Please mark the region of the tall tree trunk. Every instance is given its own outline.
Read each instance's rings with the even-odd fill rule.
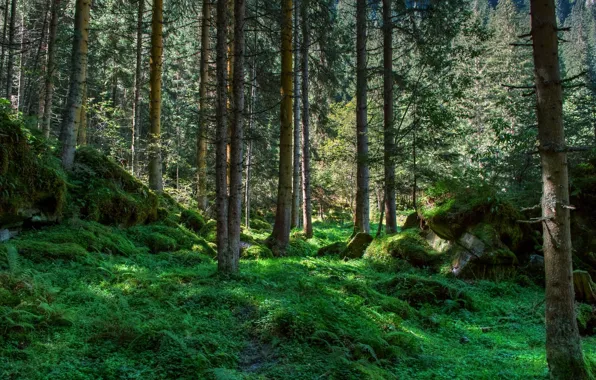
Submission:
[[[279,176],[277,206],[275,220],[272,235],[274,249],[278,254],[283,254],[288,243],[291,226],[292,191],[293,174],[292,155],[293,157],[292,113],[293,81],[292,38],[292,0],[282,0],[282,22],[281,45],[281,86],[280,129],[280,147]]]
[[[391,234],[397,232],[396,199],[395,188],[395,168],[394,161],[396,152],[393,119],[394,121],[393,100],[393,36],[391,0],[383,0],[383,22],[384,44],[383,63],[384,61],[384,172],[385,182],[384,201],[385,199],[386,233]]]
[[[16,109],[22,111],[24,95],[24,65],[25,51],[24,47],[25,27],[25,22],[24,13],[22,13],[21,16],[20,47],[19,48],[20,52],[19,57],[19,70],[17,86]]]
[[[312,217],[312,206],[310,182],[310,148],[309,125],[310,118],[309,115],[309,57],[310,33],[308,21],[308,0],[303,0],[302,25],[302,41],[301,52],[302,68],[302,140],[302,165],[303,219],[303,228],[307,238],[312,238],[313,234]]]
[[[48,19],[49,11],[51,7],[51,1],[48,1],[43,13],[43,19],[37,52],[35,53],[33,72],[37,70],[38,65],[40,65],[40,77],[45,79],[46,73],[46,58],[42,56],[42,52],[47,53],[47,39]],[[36,94],[38,98],[37,111],[36,113],[37,117],[37,125],[38,129],[41,129],[41,123],[43,115],[43,109],[45,102],[44,98],[45,92],[37,77],[33,81],[30,77],[27,89],[28,87],[27,105],[26,109],[28,114],[33,114],[34,98]],[[37,85],[37,93],[33,90]]]
[[[163,51],[163,0],[153,0],[151,47],[150,78],[150,129],[148,138],[149,168],[149,187],[153,190],[160,192],[163,191],[162,164],[161,153],[161,125],[160,121],[161,117],[161,82]]]
[[[300,96],[299,73],[299,63],[300,59],[299,50],[299,0],[295,0],[294,29],[294,40],[295,44],[294,48],[295,52],[294,59],[294,98],[293,109],[294,115],[293,120],[294,130],[293,170],[293,182],[292,205],[291,228],[295,228],[299,226],[300,220],[300,201],[301,185],[300,187],[301,177],[300,168],[301,162],[300,158],[301,154],[301,149],[300,138],[301,134],[300,123]]]
[[[142,77],[142,50],[143,28],[143,21],[145,0],[138,0],[136,39],[136,55],[135,76],[133,108],[133,113],[131,133],[131,171],[134,176],[137,164],[136,150],[138,149],[138,138],[140,131],[141,113],[140,108]]]
[[[86,108],[87,110],[87,83],[85,82],[83,86],[83,90],[81,106],[80,111],[80,121],[78,130],[77,135],[77,144],[81,146],[87,145],[87,127],[88,125]]]
[[[14,56],[13,52],[14,48],[15,30],[15,26],[16,10],[17,0],[11,0],[11,10],[9,30],[8,53],[7,73],[6,84],[6,95],[7,99],[11,100],[12,95],[13,79],[13,68]]]
[[[60,0],[52,0],[50,25],[49,27],[47,60],[46,67],[45,86],[44,90],[45,92],[44,101],[45,99],[42,127],[43,133],[46,138],[49,138],[51,129],[51,117],[54,88],[53,79],[56,68],[55,60],[56,50],[56,39],[58,19],[58,13],[60,5]]]
[[[7,28],[9,20],[9,0],[5,0],[4,9],[2,40],[0,58],[0,79],[3,73],[4,67],[5,56],[7,48],[6,44],[6,40]]]
[[[245,36],[244,32],[245,12],[245,0],[234,0],[234,52],[233,85],[233,122],[231,123],[230,162],[229,216],[228,218],[229,252],[226,262],[223,266],[227,268],[226,272],[233,273],[238,271],[240,252],[240,241],[242,206],[242,199],[243,145],[244,109],[244,62]]]
[[[197,196],[198,206],[200,210],[204,211],[208,208],[207,187],[207,164],[206,160],[207,150],[207,142],[206,138],[207,132],[207,119],[206,115],[207,111],[207,88],[209,77],[209,71],[208,69],[209,61],[210,41],[209,34],[211,22],[211,0],[203,0],[201,36],[200,86],[199,93],[199,128],[197,136]]]
[[[418,211],[417,204],[417,148],[416,130],[414,127],[413,134],[412,150],[413,166],[412,170],[413,174],[412,199],[413,210]]]
[[[567,156],[562,114],[562,88],[559,65],[557,29],[554,0],[531,0],[531,17],[537,108],[539,149],[542,165],[543,194],[542,199],[542,212],[544,229],[543,238],[543,248],[545,261],[546,293],[546,350],[551,379],[588,379],[582,352],[574,308],[574,292],[572,278],[572,256]]]
[[[250,212],[251,208],[250,203],[251,198],[250,193],[251,188],[250,184],[252,165],[253,143],[251,138],[248,142],[246,170],[246,178],[245,201],[245,224],[246,228],[250,229]],[[254,114],[253,116],[256,100],[256,88],[257,84],[256,79],[256,64],[253,57],[251,79],[251,92],[249,114],[249,131],[252,131],[254,122]],[[255,47],[256,45],[256,31],[255,33]]]
[[[81,111],[83,94],[83,88],[86,82],[87,68],[88,36],[91,0],[77,0],[76,4],[74,26],[74,35],[71,62],[72,69],[70,78],[69,91],[61,131],[62,153],[62,165],[69,171],[72,167],[74,160],[76,141],[76,132],[80,124]]]
[[[357,182],[356,209],[354,233],[362,232],[369,233],[369,178],[368,155],[368,136],[367,103],[367,55],[366,49],[367,41],[367,0],[357,0],[357,18],[356,22],[357,44],[356,48],[357,52],[357,86],[356,90],[357,110]]]
[[[228,257],[229,253],[228,244],[228,207],[227,174],[227,139],[228,135],[227,128],[228,126],[226,118],[227,112],[226,56],[227,40],[227,0],[217,0],[217,16],[216,27],[217,31],[216,54],[216,169],[216,202],[218,270],[223,273],[230,271]]]

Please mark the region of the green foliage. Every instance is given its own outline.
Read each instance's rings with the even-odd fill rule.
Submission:
[[[188,209],[184,209],[181,213],[180,218],[181,223],[189,229],[197,234],[205,225],[205,221],[203,217],[197,212]]]
[[[189,230],[182,226],[170,226],[162,224],[149,224],[151,225],[138,226],[132,227],[126,230],[126,235],[132,240],[141,246],[147,246],[152,253],[169,252],[180,250],[188,250],[195,249],[200,251],[207,255],[213,254],[212,249],[205,240],[199,237]]]
[[[250,220],[250,228],[259,231],[269,231],[272,229],[272,225],[269,223],[263,220],[255,218],[254,218]]]
[[[267,247],[263,245],[251,245],[245,249],[243,249],[241,254],[241,258],[246,259],[266,259],[273,258],[273,254],[271,250]]]

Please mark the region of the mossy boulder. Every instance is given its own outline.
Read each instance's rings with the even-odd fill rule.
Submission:
[[[241,255],[241,259],[266,259],[273,258],[273,252],[267,247],[263,245],[258,245],[254,244],[242,250]]]
[[[212,254],[212,250],[206,241],[182,226],[172,227],[162,224],[153,224],[149,225],[132,227],[126,230],[126,235],[140,247],[148,247],[152,253],[169,252],[180,250],[203,250],[206,255]]]
[[[576,312],[577,320],[579,331],[582,336],[591,336],[596,335],[596,306],[582,303],[576,303]]]
[[[184,209],[180,215],[180,219],[181,223],[191,230],[197,233],[205,226],[205,221],[203,217],[197,212],[188,209]]]
[[[404,260],[416,267],[433,267],[443,261],[445,256],[432,248],[417,229],[409,229],[397,234],[382,237],[376,239],[368,248],[365,255],[366,258],[378,259],[382,259],[390,257]]]
[[[52,243],[43,241],[21,240],[15,240],[12,244],[17,250],[20,255],[34,262],[42,262],[48,260],[79,261],[84,259],[89,255],[86,249],[80,245],[75,243]]]
[[[348,245],[344,242],[336,242],[329,245],[322,247],[317,251],[317,255],[318,257],[327,256],[337,256],[341,255],[344,251]]]
[[[0,228],[21,226],[26,221],[37,222],[57,221],[62,215],[64,207],[67,202],[67,178],[53,149],[40,134],[39,131],[27,129],[19,116],[12,111],[8,101],[3,98],[0,102]]]
[[[216,243],[217,237],[217,223],[215,220],[211,219],[206,222],[204,226],[200,230],[198,235],[203,238],[207,241],[212,243]]]
[[[421,221],[419,216],[417,212],[416,212],[409,214],[406,218],[401,228],[404,230],[414,228],[420,228],[420,225]]]
[[[361,258],[364,254],[367,248],[373,240],[372,236],[369,234],[360,232],[355,235],[348,244],[345,250],[341,254],[341,258],[354,259]]]
[[[272,225],[266,221],[265,221],[261,219],[255,218],[250,220],[250,229],[251,229],[258,231],[267,231],[272,229]]]
[[[130,226],[152,222],[158,220],[158,197],[143,184],[135,178],[117,163],[92,148],[84,147],[77,150],[75,157],[75,162],[70,180],[72,185],[71,194],[74,203],[80,205],[79,213],[84,218],[106,224]]]
[[[498,233],[491,224],[479,224],[462,235],[452,247],[451,252],[453,259],[451,266],[451,270],[454,275],[462,277],[477,278],[495,278],[508,277],[514,274],[518,264],[517,256],[500,241]]]

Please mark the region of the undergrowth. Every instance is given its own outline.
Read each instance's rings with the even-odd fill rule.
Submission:
[[[543,291],[535,286],[522,287],[510,282],[463,282],[414,267],[399,259],[341,261],[336,257],[315,258],[317,248],[348,239],[350,228],[318,223],[315,238],[308,240],[294,232],[290,257],[270,259],[266,253],[250,254],[250,260],[243,260],[239,277],[219,278],[209,245],[190,229],[159,224],[120,229],[89,222],[78,222],[25,235],[0,248],[0,378],[13,379],[160,379],[169,378],[192,379],[316,379],[463,378],[474,379],[511,378],[544,378],[547,373],[544,350]],[[82,257],[50,257],[25,247],[25,243],[52,246],[73,245]],[[596,339],[584,338],[586,357],[596,354]],[[256,242],[266,239],[266,232],[244,231]]]

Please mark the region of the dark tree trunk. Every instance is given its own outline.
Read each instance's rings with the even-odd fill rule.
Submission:
[[[574,308],[574,292],[572,278],[572,257],[567,156],[562,114],[562,88],[559,65],[557,29],[554,0],[531,0],[531,14],[537,109],[539,149],[542,165],[543,193],[542,199],[543,231],[543,247],[545,262],[546,288],[546,350],[551,379],[588,379],[581,347]]]
[[[248,146],[246,158],[246,178],[245,201],[245,222],[246,228],[250,229],[250,222],[251,198],[250,194],[251,188],[251,177],[252,165],[253,145],[252,138],[248,142]],[[250,106],[249,113],[249,131],[252,131],[254,122],[254,115],[253,115],[256,99],[256,88],[257,84],[256,79],[256,66],[254,58],[252,64]],[[256,45],[256,34],[255,36],[255,47]]]
[[[310,159],[309,114],[309,57],[310,33],[308,21],[308,0],[303,0],[302,25],[302,44],[301,48],[302,70],[302,169],[303,213],[303,227],[306,237],[310,239],[313,235],[312,216],[312,206],[310,182]]]
[[[132,125],[131,132],[131,171],[134,175],[136,171],[137,161],[136,151],[138,148],[138,138],[140,131],[140,120],[141,122],[140,111],[141,88],[142,80],[142,49],[143,27],[144,6],[145,0],[138,0],[136,39],[136,53],[135,76]]]
[[[60,5],[60,0],[53,0],[52,2],[48,41],[48,48],[46,68],[45,85],[44,89],[45,93],[44,100],[45,100],[42,127],[43,133],[46,138],[49,138],[51,129],[52,106],[54,90],[54,84],[53,80],[56,69],[55,57],[56,53],[56,39],[59,9]]]
[[[300,221],[300,211],[301,175],[300,171],[301,163],[301,149],[300,138],[301,134],[300,123],[300,97],[299,74],[299,61],[300,57],[299,53],[299,7],[298,0],[296,0],[294,19],[294,48],[295,52],[294,59],[294,101],[293,105],[294,119],[294,128],[293,175],[292,211],[291,228],[299,227]]]
[[[234,40],[233,99],[233,122],[231,123],[230,162],[229,216],[228,221],[229,246],[225,266],[223,262],[220,268],[226,266],[226,273],[234,273],[238,271],[240,252],[240,242],[242,207],[242,199],[243,145],[244,109],[245,100],[244,95],[244,63],[245,35],[244,31],[245,13],[245,0],[234,0]]]
[[[72,50],[71,65],[72,69],[70,78],[69,91],[61,131],[62,153],[62,164],[66,170],[71,170],[74,160],[76,141],[76,133],[80,125],[80,120],[83,97],[83,92],[86,81],[87,68],[88,35],[90,12],[91,0],[76,0],[73,47]]]
[[[7,28],[9,20],[9,4],[10,4],[9,0],[5,0],[4,9],[3,26],[2,39],[2,43],[0,46],[1,50],[0,57],[0,79],[3,73],[4,67],[5,56],[7,48],[6,44],[6,40]]]
[[[11,9],[9,30],[8,51],[7,73],[6,84],[6,98],[12,101],[13,75],[13,69],[14,55],[13,53],[15,40],[15,26],[16,10],[17,0],[11,0]]]
[[[281,67],[281,90],[282,94],[280,114],[280,149],[279,176],[277,204],[275,220],[272,235],[273,242],[272,246],[277,253],[282,254],[288,244],[291,225],[292,191],[293,174],[292,155],[293,150],[292,111],[293,84],[292,35],[292,0],[282,0]]]
[[[231,271],[230,264],[227,259],[229,254],[228,243],[228,202],[227,179],[227,139],[228,135],[227,128],[227,90],[226,75],[227,69],[226,65],[227,31],[227,0],[217,0],[217,16],[216,27],[217,31],[216,54],[216,166],[216,204],[218,267],[219,272],[227,273]]]
[[[150,129],[148,138],[149,168],[149,187],[153,190],[159,192],[163,191],[161,147],[161,84],[163,53],[163,0],[153,0],[152,29],[151,42],[150,87]]]
[[[357,38],[356,54],[357,76],[356,92],[357,110],[357,180],[356,209],[354,233],[362,232],[369,233],[369,188],[368,143],[367,96],[367,54],[366,50],[367,40],[367,0],[357,0],[356,30]]]
[[[200,210],[205,211],[208,205],[207,190],[207,164],[206,160],[207,152],[207,142],[206,138],[207,132],[207,87],[209,79],[209,72],[208,68],[209,62],[210,41],[209,34],[211,22],[211,0],[204,0],[202,12],[201,41],[200,83],[199,96],[199,128],[197,136],[197,196],[198,206]]]
[[[393,119],[394,121],[393,100],[393,36],[391,0],[383,0],[383,17],[384,51],[383,57],[384,67],[384,172],[385,182],[384,201],[385,199],[386,233],[391,234],[397,232],[396,199],[395,188],[395,168],[394,161],[396,152]]]

